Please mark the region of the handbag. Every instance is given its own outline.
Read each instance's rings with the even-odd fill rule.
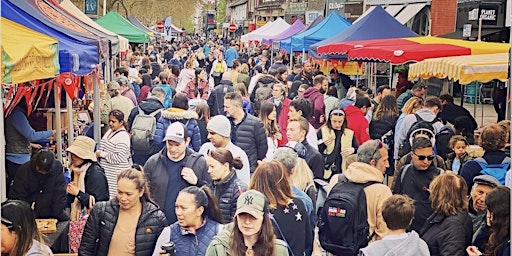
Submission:
[[[83,210],[81,216],[77,219],[79,220],[74,220],[70,221],[69,226],[68,240],[70,249],[70,253],[78,253],[78,249],[79,249],[82,237],[83,232],[89,215],[90,214],[90,210],[95,203],[95,199],[91,194],[90,199],[90,207],[85,210]]]
[[[223,73],[219,72],[215,72],[215,70],[212,74],[213,77],[221,77],[219,76]]]

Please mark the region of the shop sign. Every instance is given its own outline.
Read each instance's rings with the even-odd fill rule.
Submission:
[[[307,3],[289,3],[288,6],[287,12],[290,13],[301,13],[306,11],[307,7]]]
[[[482,19],[482,25],[497,25],[498,15],[499,6],[495,5],[480,5],[479,8],[479,18]]]
[[[313,22],[318,16],[322,15],[322,11],[307,11],[306,14],[306,24],[309,24]]]

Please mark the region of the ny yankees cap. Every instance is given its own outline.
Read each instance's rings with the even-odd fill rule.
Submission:
[[[236,216],[241,213],[245,213],[249,214],[255,218],[259,219],[263,218],[265,210],[265,205],[266,199],[264,195],[260,192],[255,190],[248,190],[239,196],[237,203],[237,209],[235,213],[235,217]]]

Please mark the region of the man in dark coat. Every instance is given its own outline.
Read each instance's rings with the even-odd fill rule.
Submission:
[[[266,133],[263,124],[260,119],[245,112],[242,106],[242,97],[239,93],[229,92],[224,98],[224,109],[228,118],[230,121],[232,126],[231,131],[231,141],[247,153],[250,165],[250,171],[252,174],[258,165],[258,161],[263,160],[266,156],[268,148]]]
[[[455,123],[455,119],[458,117],[464,116],[468,117],[471,121],[471,127],[467,127],[465,128],[472,131],[478,128],[477,122],[467,109],[458,105],[454,105],[454,100],[452,96],[448,94],[443,95],[439,96],[442,106],[442,111],[438,113],[437,117],[440,117],[446,125],[446,122],[451,123],[453,126]]]
[[[293,99],[297,96],[298,92],[298,89],[301,84],[306,84],[310,86],[313,86],[313,81],[312,64],[308,62],[304,62],[303,67],[302,72],[301,72],[295,76],[294,80],[290,89],[289,90],[288,97],[289,99]]]
[[[214,88],[209,97],[207,101],[207,103],[210,109],[211,115],[211,116],[220,115],[224,115],[224,97],[228,92],[232,92],[234,91],[233,84],[228,77],[223,75],[223,77],[219,84]]]
[[[319,75],[314,78],[314,86],[307,89],[304,93],[304,98],[308,100],[312,106],[313,114],[309,117],[308,121],[312,124],[315,129],[319,129],[326,121],[325,112],[324,93],[327,91],[328,81],[326,77],[322,75]]]
[[[51,150],[43,149],[36,153],[29,162],[22,165],[18,169],[8,196],[9,199],[13,199],[22,200],[28,203],[34,211],[35,218],[55,218],[59,220],[68,220],[69,216],[64,211],[66,204],[66,185],[64,177],[62,164],[55,158],[55,154]]]

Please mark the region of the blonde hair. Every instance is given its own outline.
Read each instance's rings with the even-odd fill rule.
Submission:
[[[239,69],[237,69],[239,73],[245,74],[249,74],[249,68],[248,64],[244,63],[239,67],[237,68]]]
[[[403,113],[406,115],[415,113],[418,110],[424,106],[424,102],[422,98],[416,97],[412,97],[403,105],[402,109],[402,113]]]
[[[313,175],[311,170],[304,159],[300,158],[299,157],[294,171],[290,177],[291,179],[291,183],[301,190],[304,191],[304,190],[308,185],[313,184],[314,184]]]

